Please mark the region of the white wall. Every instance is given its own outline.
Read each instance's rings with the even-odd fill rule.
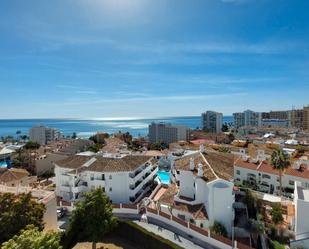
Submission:
[[[198,177],[195,181],[195,200],[201,203],[206,203],[208,198],[209,193],[209,189],[206,183],[203,179]]]
[[[192,171],[180,170],[179,173],[180,173],[178,176],[179,182],[180,180],[179,191],[180,195],[185,197],[192,198],[193,200],[195,192],[194,185],[194,176]]]
[[[208,201],[207,210],[209,218],[211,224],[216,221],[217,221],[224,225],[230,235],[231,232],[232,223],[234,219],[234,215],[233,204],[235,200],[235,197],[233,193],[233,183],[228,182],[224,180],[219,179],[208,183],[210,189]]]
[[[296,214],[295,225],[295,232],[296,234],[309,233],[309,219],[305,217],[308,217],[309,207],[309,202],[302,200],[298,199],[296,202],[295,210]]]

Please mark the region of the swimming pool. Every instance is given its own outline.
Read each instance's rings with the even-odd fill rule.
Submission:
[[[7,162],[5,161],[0,161],[0,168],[7,168]]]
[[[158,171],[157,174],[160,179],[160,181],[163,183],[161,184],[165,184],[168,185],[170,182],[170,173],[165,171]]]

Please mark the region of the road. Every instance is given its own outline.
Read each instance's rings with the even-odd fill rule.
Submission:
[[[201,249],[219,249],[219,248],[209,244],[197,238],[193,237],[177,228],[166,224],[166,223],[162,222],[159,220],[151,218],[148,217],[148,223],[142,222],[140,222],[140,215],[121,215],[117,217],[119,217],[125,219],[132,220],[147,230],[154,233],[175,243],[179,245],[184,248]],[[176,234],[178,236],[173,236]]]

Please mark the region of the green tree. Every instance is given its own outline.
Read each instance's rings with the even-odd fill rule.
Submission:
[[[282,194],[282,173],[285,169],[289,167],[290,163],[287,156],[282,149],[280,149],[275,151],[274,151],[271,156],[271,160],[272,162],[273,168],[279,171],[279,175],[280,193],[280,197]]]
[[[253,236],[255,240],[256,242],[259,234],[264,234],[265,230],[265,228],[262,215],[260,214],[258,214],[256,220],[252,219],[249,220],[249,228],[250,232]]]
[[[32,141],[28,141],[25,145],[25,149],[32,150],[36,150],[40,148],[40,144],[36,142]]]
[[[96,153],[99,151],[100,151],[100,149],[104,146],[101,144],[98,143],[91,145],[86,149],[89,151]]]
[[[26,194],[15,195],[11,193],[0,194],[0,244],[5,241],[10,239],[22,229],[23,229],[28,225],[32,224],[40,230],[44,229],[43,219],[43,215],[45,211],[45,207],[44,204],[38,203],[34,200],[33,201],[30,193]]]
[[[226,237],[227,237],[227,231],[224,225],[219,222],[215,221],[213,225],[210,227],[210,231],[215,234],[220,235]]]
[[[272,208],[271,212],[272,220],[273,221],[275,225],[277,225],[283,221],[284,220],[283,218],[282,211],[280,205],[274,205]]]
[[[227,122],[226,124],[225,122],[222,126],[222,132],[227,132],[229,129]]]
[[[20,138],[24,141],[30,138],[26,135],[21,135]]]
[[[77,137],[76,131],[75,133],[74,131],[71,138],[74,139],[78,138]]]
[[[19,130],[17,130],[16,133],[16,139],[19,140],[20,138],[21,131]]]
[[[92,241],[92,247],[96,249],[96,243],[101,240],[104,235],[109,232],[115,227],[117,223],[117,219],[113,216],[112,209],[108,196],[103,192],[102,188],[98,188],[86,194],[83,201],[77,203],[76,207],[72,213],[69,226],[66,232],[65,241],[66,246],[70,247],[75,243],[81,241]]]
[[[3,244],[2,249],[43,249],[41,248],[48,249],[62,249],[62,246],[60,246],[60,234],[55,232],[49,232],[45,233],[41,232],[38,228],[32,225],[28,225],[24,231],[23,229],[19,235],[16,235],[11,239]]]

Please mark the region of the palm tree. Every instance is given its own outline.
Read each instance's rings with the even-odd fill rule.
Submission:
[[[262,215],[258,214],[257,215],[257,219],[250,219],[249,222],[249,230],[253,237],[255,242],[257,243],[258,237],[260,234],[264,234],[265,232],[265,228],[263,219]]]
[[[16,133],[16,140],[18,141],[20,138],[21,131],[19,130],[17,130]]]
[[[274,151],[271,156],[271,161],[274,169],[278,170],[279,171],[279,175],[280,193],[280,197],[282,194],[282,173],[285,169],[289,167],[290,163],[287,156],[282,149],[277,149],[279,150]]]

